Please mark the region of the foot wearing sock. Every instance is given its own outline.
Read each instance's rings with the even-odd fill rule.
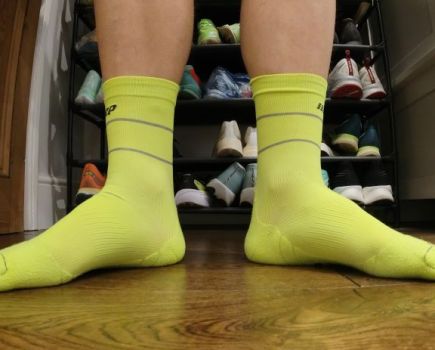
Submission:
[[[162,79],[142,77],[119,77],[107,81],[104,86],[107,110],[107,130],[109,145],[109,166],[107,183],[102,191],[81,205],[51,228],[34,239],[0,250],[0,291],[22,288],[49,286],[65,283],[90,270],[111,267],[137,267],[169,265],[180,261],[184,255],[185,245],[178,218],[173,195],[172,164],[173,115],[178,88],[176,84]]]
[[[330,263],[350,266],[375,276],[401,278],[419,278],[435,280],[435,250],[430,243],[396,232],[369,215],[352,202],[328,189],[322,184],[320,164],[320,150],[326,81],[319,76],[298,74],[260,76],[253,80],[253,92],[256,106],[259,150],[258,161],[258,174],[252,219],[245,243],[245,251],[248,258],[254,262],[283,265],[296,265],[320,263]]]

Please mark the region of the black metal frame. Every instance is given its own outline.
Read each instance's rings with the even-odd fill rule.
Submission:
[[[75,51],[74,46],[77,40],[79,21],[82,20],[85,25],[91,29],[93,24],[89,19],[92,9],[88,6],[79,5],[76,0],[74,15],[73,45],[71,52],[70,87],[70,99],[68,115],[67,180],[68,178],[67,203],[68,212],[73,208],[73,190],[72,186],[73,168],[82,168],[86,162],[94,162],[101,170],[107,169],[105,127],[105,113],[103,105],[89,106],[79,106],[74,103],[75,79],[78,66],[85,70],[92,69],[99,70],[98,53],[92,56],[80,57]],[[370,45],[334,45],[332,60],[338,57],[346,48],[361,55],[374,52],[373,61],[383,58],[388,95],[386,99],[370,101],[366,100],[358,101],[326,100],[325,122],[339,123],[346,112],[357,110],[370,118],[375,117],[382,111],[387,110],[390,131],[392,153],[382,157],[382,160],[392,164],[393,172],[393,187],[396,201],[393,205],[386,207],[378,206],[364,208],[381,219],[390,221],[397,226],[400,220],[397,146],[394,112],[392,97],[391,77],[389,69],[390,64],[382,18],[381,0],[372,0],[372,7],[366,15],[365,21],[374,14],[376,15],[381,42]],[[175,125],[191,125],[203,123],[218,124],[224,120],[225,111],[237,111],[241,121],[248,122],[255,122],[255,108],[252,100],[238,100],[216,101],[205,100],[193,101],[179,101],[176,108]],[[74,158],[73,150],[74,146],[74,117],[79,117],[97,126],[100,130],[100,160],[87,160]],[[174,163],[174,173],[185,171],[194,171],[217,172],[234,161],[246,164],[256,159],[208,159],[175,158]],[[210,65],[204,69],[208,71],[211,66],[206,60],[220,56],[233,59],[240,63],[241,57],[240,45],[220,45],[199,47],[194,45],[190,55],[189,62]],[[191,217],[205,214],[213,216],[221,223],[225,220],[228,225],[233,225],[232,215],[239,216],[250,216],[251,210],[243,208],[212,208],[203,210],[179,209],[181,223],[185,215]],[[322,159],[322,164],[329,164],[347,160],[358,163],[371,161],[375,158],[363,157],[328,157]],[[228,2],[218,0],[208,1],[206,6],[218,5],[223,6],[234,6],[238,1]],[[206,111],[209,118],[195,118]],[[393,215],[390,215],[384,211],[392,211]],[[200,219],[200,227],[205,225]],[[194,225],[189,221],[189,225]]]

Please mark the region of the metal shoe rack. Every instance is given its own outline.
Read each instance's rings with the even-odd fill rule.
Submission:
[[[346,119],[346,113],[359,113],[367,119],[375,119],[380,132],[382,160],[391,178],[395,202],[387,206],[368,206],[363,208],[388,224],[399,224],[399,214],[397,160],[394,113],[392,100],[389,58],[385,40],[382,16],[382,0],[372,0],[371,5],[361,21],[359,26],[365,45],[334,45],[331,66],[344,56],[345,49],[350,49],[354,60],[361,63],[366,56],[371,58],[387,92],[387,98],[380,100],[326,100],[325,124],[339,124]],[[68,146],[67,157],[68,179],[68,210],[73,209],[73,168],[82,168],[87,161],[93,163],[103,171],[107,169],[105,127],[105,111],[103,105],[83,106],[74,103],[74,98],[81,82],[77,81],[78,68],[86,71],[93,69],[100,71],[98,52],[85,55],[78,55],[73,47],[71,52],[70,95],[68,122]],[[218,129],[221,123],[230,117],[241,123],[255,124],[255,107],[252,99],[178,101],[175,113],[175,127],[183,125],[213,125]],[[209,46],[199,46],[193,45],[189,59],[202,81],[206,81],[212,70],[219,65],[235,72],[245,71],[239,44],[222,44]],[[249,222],[251,212],[250,208],[231,207],[227,208],[178,209],[182,225],[199,227],[246,226]],[[209,18],[219,25],[227,23],[231,24],[239,21],[240,0],[196,0],[195,24],[202,18]],[[99,141],[100,159],[78,159],[74,157],[75,141],[74,123],[76,118],[81,118],[99,128],[101,137]],[[210,174],[218,174],[235,161],[243,165],[251,163],[253,159],[209,158],[194,158],[182,157],[174,159],[174,174],[178,175],[184,172]],[[74,37],[73,43],[77,42],[79,31],[86,27],[91,31],[95,26],[93,7],[80,5],[77,0],[74,13]],[[365,164],[380,159],[371,157],[337,157],[322,157],[322,166],[329,170],[341,161],[351,161],[357,169]],[[352,17],[357,10],[360,0],[339,0],[338,5],[344,17]]]

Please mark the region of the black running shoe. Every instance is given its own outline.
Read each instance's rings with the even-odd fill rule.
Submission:
[[[334,175],[331,182],[331,187],[334,191],[351,200],[360,204],[363,204],[364,202],[362,191],[362,187],[352,165],[352,163],[347,161],[339,163],[336,168]]]
[[[369,205],[376,203],[388,202],[389,203],[394,202],[394,199],[389,177],[381,161],[380,160],[371,162],[367,166],[361,177],[362,191],[364,200],[364,204]]]
[[[181,207],[185,206],[190,207],[210,207],[210,199],[209,195],[205,192],[205,186],[198,180],[194,179],[193,174],[184,174],[181,183],[175,197],[176,206]]]

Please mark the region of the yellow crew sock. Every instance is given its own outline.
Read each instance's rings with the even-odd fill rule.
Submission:
[[[348,265],[373,275],[385,277],[435,279],[435,251],[432,244],[397,232],[370,216],[351,201],[328,189],[323,185],[321,177],[320,148],[323,117],[323,108],[327,84],[323,77],[307,74],[277,74],[255,78],[252,83],[256,107],[259,149],[258,162],[258,177],[252,219],[245,243],[245,251],[248,258],[255,262],[282,265],[296,265],[320,263],[328,263]]]
[[[177,84],[159,78],[126,76],[110,79],[104,85],[104,91],[107,114],[106,120],[109,150],[108,179],[103,190],[80,206],[44,233],[31,240],[0,250],[0,291],[22,288],[48,286],[65,283],[90,270],[109,267],[137,267],[169,265],[180,261],[184,256],[185,244],[179,223],[173,195],[172,152],[174,106],[178,90]]]

